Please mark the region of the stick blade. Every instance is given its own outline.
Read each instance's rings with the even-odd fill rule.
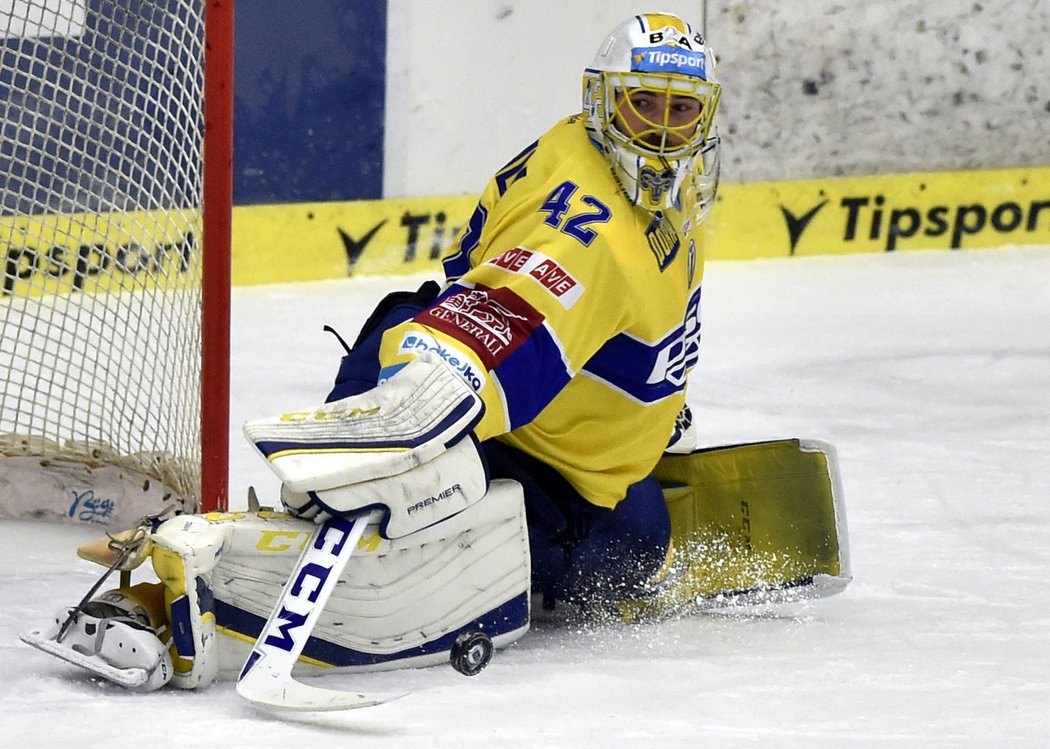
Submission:
[[[292,677],[291,672],[348,561],[355,551],[366,526],[382,518],[376,510],[366,515],[353,518],[331,517],[317,528],[301,555],[243,667],[237,681],[236,689],[239,695],[254,705],[274,711],[333,711],[357,709],[381,704],[399,698],[403,694],[363,693],[325,689],[302,684]],[[305,579],[315,584],[302,584]]]
[[[269,710],[283,712],[341,711],[376,706],[403,697],[407,693],[370,693],[350,692],[314,687],[289,678],[280,684],[260,685],[248,680],[239,681],[236,688],[239,695],[255,706]]]

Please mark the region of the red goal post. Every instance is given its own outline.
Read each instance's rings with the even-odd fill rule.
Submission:
[[[234,0],[209,0],[205,21],[205,63],[204,110],[205,114],[203,200],[203,246],[220,248],[213,254],[208,252],[204,262],[202,312],[202,358],[201,511],[224,510],[228,508],[230,365],[230,318],[233,142]]]
[[[3,277],[0,287],[0,515],[39,517],[118,526],[173,505],[189,511],[225,509],[228,502],[230,249],[232,193],[233,0],[15,0],[0,7],[0,255]]]

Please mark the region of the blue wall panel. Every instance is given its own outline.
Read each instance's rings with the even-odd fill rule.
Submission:
[[[198,139],[201,126],[200,111],[185,107],[177,93],[184,83],[173,81],[201,51],[192,41],[203,37],[199,24],[174,23],[175,0],[93,0],[88,4],[82,33],[70,37],[8,38],[0,39],[0,214],[43,214],[196,205],[199,185],[184,176],[199,172],[177,144]]]
[[[241,0],[236,7],[234,201],[236,205],[382,198],[387,0]]]

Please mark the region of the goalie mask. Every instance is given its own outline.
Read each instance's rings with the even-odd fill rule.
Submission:
[[[713,124],[722,87],[713,78],[715,59],[702,36],[674,14],[652,13],[635,16],[617,26],[604,42],[591,66],[585,70],[583,82],[583,110],[591,138],[599,145],[627,196],[636,204],[653,213],[675,206],[697,223],[705,217],[713,202],[718,182],[719,140]]]

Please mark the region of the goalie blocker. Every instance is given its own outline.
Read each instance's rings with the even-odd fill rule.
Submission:
[[[426,353],[403,366],[371,390],[317,406],[246,423],[243,431],[282,482],[282,499],[286,507],[299,517],[351,514],[376,507],[384,513],[382,534],[389,538],[403,537],[460,512],[484,495],[487,483],[486,469],[472,431],[484,412],[483,402],[471,387],[438,359]]]

